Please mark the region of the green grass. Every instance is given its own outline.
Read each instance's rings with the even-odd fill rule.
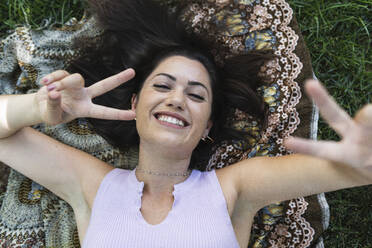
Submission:
[[[357,110],[367,102],[371,103],[372,81],[372,0],[308,0],[304,1],[288,0],[294,10],[312,57],[314,71],[319,79],[324,83],[330,92],[349,114],[354,115]],[[372,187],[369,186],[335,192],[327,194],[331,210],[331,226],[325,234],[325,247],[343,247],[347,248],[362,247],[372,247]],[[13,29],[20,24],[26,24],[35,28],[46,25],[58,26],[65,22],[73,16],[79,17],[83,16],[83,4],[78,0],[57,0],[53,1],[37,0],[1,0],[0,5],[0,36],[4,36],[7,30]],[[327,139],[338,140],[337,135],[321,120],[319,134],[320,139]]]
[[[294,10],[306,42],[311,54],[315,74],[326,86],[330,92],[347,112],[352,115],[367,102],[371,103],[372,85],[372,0],[348,1],[310,0],[304,1],[288,0]],[[372,247],[372,186],[363,187],[340,191],[326,194],[331,210],[331,222],[330,227],[325,234],[325,247],[343,247],[347,248],[362,247]],[[320,123],[319,138],[326,139],[338,140],[338,136],[322,120]]]
[[[58,27],[73,17],[81,17],[83,14],[83,3],[79,0],[55,0],[51,1],[39,0],[0,0],[0,36],[3,36],[7,30],[11,30],[20,25],[26,25],[35,28],[46,26],[53,26]]]

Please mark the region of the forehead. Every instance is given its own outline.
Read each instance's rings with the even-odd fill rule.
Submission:
[[[210,78],[209,74],[207,70],[201,62],[181,56],[171,56],[161,61],[151,74],[149,75],[148,80],[153,78],[160,73],[165,73],[171,75],[177,79],[177,81],[186,81],[184,82],[194,81],[199,82],[203,84],[208,88],[212,87],[211,86]]]

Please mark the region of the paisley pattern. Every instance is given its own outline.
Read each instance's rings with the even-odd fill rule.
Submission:
[[[212,49],[217,62],[223,64],[226,57],[248,51],[266,49],[273,50],[279,59],[269,62],[262,67],[260,75],[265,84],[258,90],[268,105],[270,113],[267,128],[262,130],[261,123],[245,113],[238,110],[233,110],[232,117],[227,124],[246,133],[242,140],[226,141],[216,145],[215,152],[210,158],[207,169],[217,169],[254,156],[280,156],[288,153],[282,145],[283,139],[295,131],[299,124],[299,114],[295,108],[301,97],[300,89],[296,80],[304,66],[294,52],[299,37],[289,25],[292,20],[293,12],[284,0],[192,0],[182,16],[190,31],[216,43]],[[80,247],[73,212],[69,205],[39,185],[11,169],[6,191],[0,195],[0,247]],[[71,41],[82,36],[91,37],[92,42],[98,41],[101,31],[96,28],[94,19],[78,21],[73,19],[61,29],[37,31],[23,27],[17,28],[15,32],[0,43],[0,94],[31,93],[39,88],[39,79],[51,71],[67,67],[69,61],[79,55],[79,51],[71,48]],[[299,198],[294,200],[267,206],[256,215],[249,247],[309,247],[315,244],[315,231],[309,219],[304,217],[310,204],[308,198]],[[87,152],[116,167],[132,169],[137,165],[138,152],[136,148],[121,151],[109,145],[106,141],[91,130],[83,118],[69,123],[52,127],[38,124],[34,128],[62,142]]]
[[[250,32],[245,40],[245,46],[247,51],[252,50],[267,50],[274,49],[274,45],[276,44],[276,38],[271,30],[263,30],[261,31],[256,31]]]

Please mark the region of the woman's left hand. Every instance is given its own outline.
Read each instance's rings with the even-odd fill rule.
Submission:
[[[306,85],[306,90],[308,94],[314,101],[318,107],[322,116],[328,123],[342,138],[340,142],[328,141],[316,141],[299,138],[290,137],[284,143],[287,148],[295,152],[306,154],[348,165],[357,168],[367,168],[372,170],[372,104],[367,104],[357,112],[353,119],[341,108],[327,92],[323,86],[317,81],[313,80],[309,80]]]

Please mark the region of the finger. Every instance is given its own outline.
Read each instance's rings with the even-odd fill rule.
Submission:
[[[93,104],[93,107],[90,109],[88,117],[100,119],[113,120],[133,120],[136,116],[135,112],[131,110],[122,110],[103,106],[99,105]]]
[[[327,92],[325,88],[317,81],[313,80],[309,80],[306,84],[306,90],[308,94],[314,101],[316,105],[317,105],[322,116],[335,131],[342,136],[347,133],[348,129],[352,126],[353,122],[352,118],[341,108]]]
[[[358,111],[354,118],[355,121],[363,126],[367,127],[368,128],[372,128],[372,104],[368,104],[363,107],[363,108]]]
[[[48,91],[57,90],[57,91],[61,91],[67,89],[76,89],[84,87],[84,79],[80,74],[76,73],[66,77],[47,86]]]
[[[62,114],[62,110],[60,106],[61,104],[61,96],[60,92],[54,91],[48,93],[47,105],[47,109],[49,124],[54,124],[59,123]]]
[[[62,79],[70,75],[67,71],[62,70],[58,70],[56,71],[51,73],[43,77],[40,82],[44,85],[48,85],[54,82]]]
[[[48,93],[48,98],[52,101],[57,101],[57,100],[59,101],[61,96],[60,92],[56,91],[52,91]],[[51,104],[55,104],[53,103],[57,104],[57,102],[51,102]]]
[[[344,157],[343,154],[342,149],[335,149],[335,146],[338,146],[337,142],[329,141],[318,141],[294,137],[290,137],[284,141],[284,145],[290,150],[294,152],[299,153],[305,154],[313,156],[320,158],[336,161],[344,162],[346,161],[340,161]]]
[[[98,82],[88,87],[88,94],[93,98],[97,96],[101,95],[117,87],[123,83],[128,81],[134,77],[136,72],[132,69],[128,69],[124,71],[105,79]]]

